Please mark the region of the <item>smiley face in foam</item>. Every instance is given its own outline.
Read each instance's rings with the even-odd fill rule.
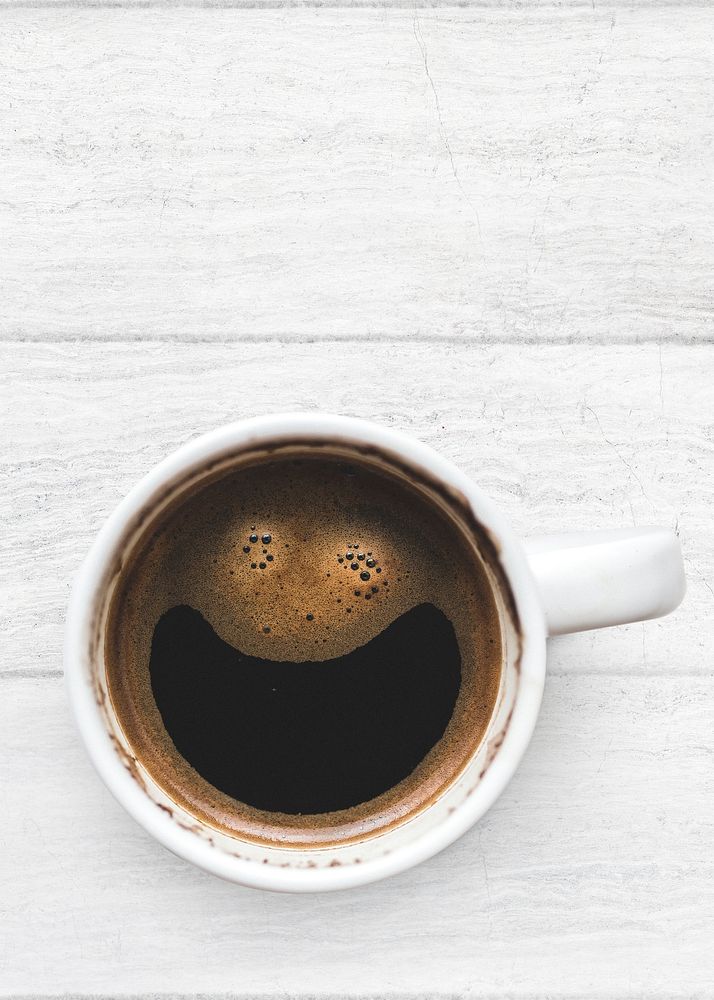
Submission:
[[[251,836],[301,842],[326,825],[309,821],[309,805],[292,812],[259,788],[309,787],[303,802],[335,803],[333,831],[336,838],[366,824],[389,823],[427,801],[474,748],[491,715],[500,679],[500,639],[490,584],[456,529],[434,505],[406,484],[362,463],[308,456],[264,462],[232,471],[178,503],[142,543],[109,614],[109,683],[127,734],[141,759],[170,794],[219,827]],[[227,738],[211,744],[219,769],[191,757],[192,750],[211,729]],[[232,759],[241,761],[242,774],[257,778],[257,786],[233,781],[221,768]],[[178,700],[183,736],[168,721]],[[164,626],[172,620],[179,626],[173,639]],[[430,692],[419,712],[417,690]],[[302,779],[288,777],[296,760]],[[235,745],[233,734],[254,734]],[[182,623],[175,609],[189,609]],[[324,800],[313,792],[328,789]],[[287,770],[277,774],[279,759]]]

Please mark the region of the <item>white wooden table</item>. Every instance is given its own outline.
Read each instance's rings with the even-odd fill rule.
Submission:
[[[456,7],[219,5],[152,2],[138,6],[46,1],[0,8],[0,516],[2,523],[0,714],[0,995],[436,996],[598,998],[714,997],[714,552],[713,143],[714,8],[707,4],[495,3]],[[124,814],[90,769],[68,714],[61,669],[63,617],[72,575],[106,514],[137,479],[172,448],[223,421],[276,408],[326,408],[394,424],[437,446],[471,473],[523,532],[653,523],[677,527],[685,553],[690,592],[671,619],[552,641],[542,719],[518,777],[484,820],[455,846],[419,869],[366,889],[313,898],[269,895],[221,883],[166,853]]]

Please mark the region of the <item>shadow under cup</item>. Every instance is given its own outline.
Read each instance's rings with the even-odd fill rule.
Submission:
[[[255,863],[310,868],[365,862],[415,839],[453,814],[483,780],[506,734],[518,690],[522,637],[510,585],[500,563],[497,544],[475,518],[468,500],[456,490],[387,450],[354,442],[286,438],[266,446],[247,447],[214,457],[202,467],[189,469],[166,484],[126,526],[97,597],[91,632],[89,665],[96,698],[113,750],[144,795],[171,821],[217,850]],[[459,602],[455,600],[457,583],[446,613],[455,630],[461,652],[461,683],[452,716],[441,737],[407,777],[372,799],[330,812],[290,813],[267,810],[232,798],[206,781],[177,750],[167,731],[153,695],[149,667],[151,647],[146,628],[173,604],[189,603],[180,595],[160,594],[154,604],[136,586],[136,574],[160,539],[165,540],[198,499],[230,482],[240,505],[240,484],[260,470],[294,469],[296,462],[304,469],[356,467],[360,476],[379,484],[383,497],[390,494],[437,535],[435,560],[446,550],[459,555],[459,585],[469,580]],[[425,573],[424,600],[443,608],[444,575]],[[410,522],[389,515],[407,536]],[[335,559],[341,549],[332,545],[329,552]],[[246,520],[252,517],[251,503],[247,503]],[[256,631],[255,650],[263,639]]]

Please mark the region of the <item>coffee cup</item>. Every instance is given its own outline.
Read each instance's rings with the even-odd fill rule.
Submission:
[[[644,620],[667,614],[679,604],[686,589],[680,547],[675,533],[656,526],[518,538],[503,515],[474,482],[436,451],[397,431],[352,418],[322,414],[282,414],[242,421],[216,430],[187,444],[154,468],[117,507],[99,533],[76,578],[68,613],[65,649],[65,672],[72,709],[90,758],[113,795],[146,830],[173,853],[224,879],[263,889],[300,892],[343,889],[375,881],[418,864],[451,844],[481,817],[509,783],[532,736],[540,706],[546,667],[546,638],[551,635]],[[500,638],[501,658],[498,689],[487,724],[465,760],[429,800],[383,827],[366,823],[341,840],[284,841],[230,831],[173,794],[138,750],[123,721],[107,679],[107,629],[112,599],[127,572],[133,552],[163,515],[188,493],[214,481],[247,455],[273,456],[298,447],[301,454],[355,455],[357,460],[387,470],[440,504],[474,546],[492,591]]]

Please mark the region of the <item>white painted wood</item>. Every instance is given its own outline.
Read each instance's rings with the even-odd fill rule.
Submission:
[[[710,521],[714,503],[711,374],[714,348],[647,345],[603,348],[367,344],[89,345],[0,345],[0,466],[6,487],[0,492],[0,518],[4,526],[0,616],[5,651],[1,670],[13,673],[58,672],[61,668],[62,624],[71,578],[101,523],[129,488],[162,457],[185,441],[224,422],[273,409],[324,409],[366,416],[395,425],[433,445],[461,465],[504,510],[521,533],[652,524],[678,528],[685,552],[689,591],[681,608],[667,619],[552,641],[550,663],[552,672],[711,673],[714,552]]]
[[[314,995],[659,998],[714,997],[714,789],[712,785],[714,536],[712,340],[714,8],[709,4],[478,4],[465,8],[236,10],[159,3],[136,10],[3,3],[0,37],[0,535],[0,994]],[[271,409],[319,407],[368,416],[401,427],[444,451],[480,482],[522,532],[653,523],[679,527],[690,589],[682,609],[666,620],[553,640],[542,720],[518,778],[484,821],[449,851],[413,872],[358,892],[311,898],[269,896],[218,882],[168,855],[124,815],[91,771],[70,721],[59,675],[63,617],[71,576],[103,518],[138,477],[175,446],[223,421]]]
[[[392,10],[407,9],[411,12],[415,10],[464,9],[511,14],[515,10],[511,0],[427,0],[0,0],[0,8],[28,10],[61,9],[129,9],[134,8],[154,10],[165,9],[172,11],[180,9],[255,11],[289,11],[294,9],[335,10]],[[675,6],[680,9],[699,8],[707,6],[706,0],[628,0],[621,4],[614,0],[607,0],[598,8],[623,6],[628,11]],[[566,8],[577,15],[584,12],[578,8],[590,8],[584,13],[591,14],[593,10],[592,0],[571,0],[566,4],[559,0],[521,0],[517,9],[518,13]]]
[[[454,847],[417,869],[372,887],[324,896],[291,897],[246,890],[205,875],[165,851],[124,814],[98,781],[79,746],[60,680],[5,679],[0,690],[0,758],[3,848],[0,854],[0,992],[162,993],[217,992],[279,996],[409,992],[429,996],[708,997],[714,992],[714,864],[711,851],[714,834],[711,734],[714,728],[713,678],[550,677],[537,734],[517,777],[489,815]]]
[[[714,186],[712,179],[714,12],[712,6],[647,5],[634,10],[592,3],[551,7],[414,10],[249,10],[189,9],[4,10],[0,42],[2,145],[0,337],[22,338],[180,339],[433,337],[517,341],[694,340],[711,337]]]

